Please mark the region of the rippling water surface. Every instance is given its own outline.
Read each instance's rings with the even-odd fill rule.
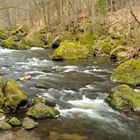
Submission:
[[[56,119],[48,119],[39,121],[39,127],[31,131],[26,131],[22,128],[16,128],[10,131],[0,131],[0,140],[24,140],[28,139],[33,140],[140,140],[140,122],[138,119],[134,119],[130,118],[125,115],[118,112],[114,110],[105,103],[105,100],[111,87],[116,86],[109,79],[110,74],[116,66],[107,59],[105,58],[100,58],[74,61],[54,62],[49,59],[49,56],[52,54],[51,50],[45,50],[33,48],[31,50],[21,51],[17,51],[5,49],[0,49],[0,73],[3,77],[8,78],[10,77],[16,79],[23,76],[28,74],[32,75],[32,79],[24,82],[20,82],[21,85],[25,90],[28,94],[30,98],[35,96],[39,96],[49,98],[53,100],[58,104],[57,108],[59,109],[60,113],[60,117]],[[46,89],[37,88],[35,85],[41,85],[43,84],[48,88]],[[22,114],[17,114],[18,116],[22,116]]]

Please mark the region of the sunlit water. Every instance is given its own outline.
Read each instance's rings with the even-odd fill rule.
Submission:
[[[140,140],[140,123],[139,119],[134,119],[116,111],[110,107],[108,105],[105,100],[108,95],[110,88],[116,86],[109,79],[110,74],[116,66],[107,59],[103,58],[97,59],[91,59],[74,61],[54,62],[49,59],[49,55],[51,55],[52,50],[45,50],[34,48],[30,50],[22,51],[17,51],[5,49],[0,49],[0,73],[3,77],[8,78],[14,78],[15,80],[23,76],[28,75],[32,75],[32,79],[24,82],[20,82],[21,85],[25,90],[28,94],[30,98],[37,96],[45,97],[51,99],[57,103],[57,107],[60,112],[60,116],[55,119],[48,119],[39,121],[39,127],[31,131],[27,131],[20,127],[19,128],[15,128],[9,131],[0,131],[0,140],[24,140],[28,139],[33,140]],[[45,84],[47,87],[47,89],[40,89],[35,87],[36,84]],[[23,115],[17,113],[16,116],[21,116]]]

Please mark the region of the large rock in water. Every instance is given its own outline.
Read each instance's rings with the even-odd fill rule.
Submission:
[[[38,126],[38,123],[36,122],[32,119],[28,117],[27,117],[23,119],[22,125],[24,129],[29,130],[34,128]]]
[[[21,105],[24,105],[27,101],[28,98],[26,94],[17,83],[17,82],[11,79],[10,78],[7,82],[5,89],[5,94],[4,92],[5,96],[5,101],[4,108],[6,112],[10,112],[10,111],[14,112],[17,108],[18,107]]]
[[[27,115],[33,118],[40,119],[56,117],[59,113],[59,112],[56,108],[52,107],[50,107],[42,103],[39,103],[33,106],[28,109]]]
[[[113,107],[118,110],[126,112],[135,111],[139,112],[140,110],[140,91],[135,90],[131,88],[127,85],[122,85],[118,86],[112,89],[110,94],[107,99],[107,102]]]
[[[88,57],[90,53],[90,49],[86,46],[76,43],[66,42],[61,42],[60,46],[55,50],[53,55],[52,59],[56,61],[58,60],[71,59],[84,59]]]
[[[132,59],[130,60],[129,60],[123,63],[119,66],[118,66],[114,72],[112,73],[111,78],[112,81],[126,83],[130,84],[139,85],[140,83],[140,60],[136,60]]]

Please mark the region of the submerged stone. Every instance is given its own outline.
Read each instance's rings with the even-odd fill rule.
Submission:
[[[46,105],[43,103],[39,103],[37,104],[36,104],[28,109],[27,115],[34,118],[39,119],[49,118],[53,118],[57,116],[58,114],[59,116],[59,111],[55,108],[54,107],[50,107]]]
[[[132,60],[129,60],[119,65],[112,74],[111,76],[111,80],[116,82],[120,82],[124,83],[133,84],[135,85],[140,84],[140,60],[130,59]]]
[[[140,91],[137,91],[131,88],[127,85],[122,85],[118,86],[112,89],[110,94],[107,99],[107,102],[114,108],[121,111],[127,112],[134,111],[139,112],[140,110]]]
[[[20,120],[18,119],[19,118],[13,117],[9,120],[9,124],[13,126],[20,126],[21,124]]]
[[[39,124],[32,119],[28,117],[27,117],[23,119],[22,125],[24,129],[29,130],[37,127],[38,125]]]
[[[42,103],[49,106],[54,107],[56,106],[55,102],[52,101],[48,99],[39,97],[35,97],[34,100],[34,102],[35,104]]]

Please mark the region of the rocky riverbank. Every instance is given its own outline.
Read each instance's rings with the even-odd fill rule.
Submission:
[[[5,81],[1,77],[0,82],[0,129],[7,130],[12,129],[12,127],[23,126],[23,128],[28,129],[26,130],[32,129],[38,126],[38,123],[33,120],[33,118],[38,119],[54,118],[58,116],[59,115],[59,111],[55,108],[56,104],[48,99],[40,98],[41,97],[36,97],[30,101],[29,102],[28,97],[27,95],[19,85],[17,82],[12,79],[9,79]],[[23,119],[21,120],[17,119],[19,118],[14,117],[14,114],[17,110],[21,112],[22,115],[23,108],[26,108],[27,112]]]

